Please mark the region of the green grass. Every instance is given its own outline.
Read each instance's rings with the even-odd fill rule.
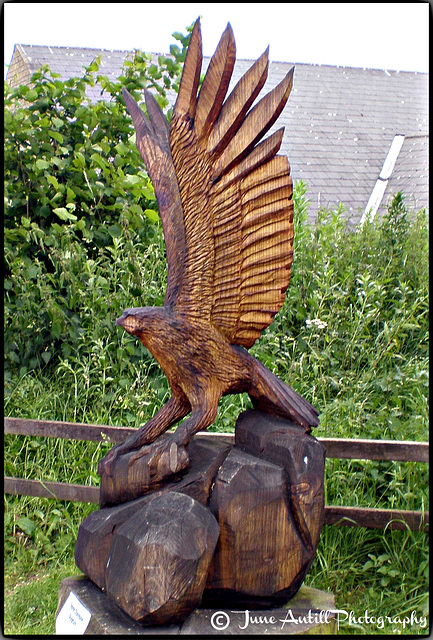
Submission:
[[[313,432],[320,437],[351,437],[423,441],[428,439],[428,218],[408,211],[399,197],[383,220],[355,232],[349,230],[340,212],[321,211],[315,225],[306,225],[307,203],[301,184],[295,194],[297,228],[293,276],[282,311],[250,352],[314,404],[320,412],[320,426]],[[128,230],[90,260],[74,235],[56,249],[59,273],[66,270],[63,285],[54,273],[49,290],[42,276],[29,291],[18,267],[14,275],[19,299],[19,321],[6,309],[6,322],[12,322],[15,333],[25,323],[21,340],[27,339],[29,327],[41,332],[39,310],[44,304],[44,291],[70,311],[64,316],[74,323],[79,339],[72,341],[47,338],[45,365],[35,370],[9,360],[5,380],[5,416],[118,425],[138,427],[149,419],[170,396],[167,381],[149,353],[129,335],[113,326],[115,318],[128,306],[163,303],[166,269],[161,229],[154,227],[149,245]],[[428,542],[423,532],[325,526],[306,584],[334,593],[337,606],[359,617],[365,613],[384,620],[383,627],[364,623],[341,626],[340,631],[351,634],[425,634],[425,628],[404,628],[391,620],[416,612],[417,618],[428,614]],[[58,587],[62,578],[77,573],[72,557],[79,524],[96,506],[26,497],[5,496],[5,632],[20,634],[53,634]],[[329,459],[326,463],[326,498],[327,504],[428,510],[428,475],[427,464]],[[17,477],[97,485],[97,461],[110,449],[108,444],[7,435],[5,439],[5,474]],[[238,413],[250,406],[247,395],[223,397],[213,430],[232,431]]]
[[[352,635],[399,634],[426,634],[426,628],[419,625],[402,627],[387,620],[387,615],[391,620],[398,616],[403,617],[415,612],[418,619],[428,616],[428,542],[425,533],[395,530],[378,531],[361,528],[325,526],[320,539],[317,556],[307,577],[306,584],[334,593],[337,607],[360,618],[367,610],[370,618],[383,618],[383,628],[378,624],[365,624],[357,625],[343,622],[340,628],[341,632]]]
[[[49,567],[47,571],[28,575],[24,579],[6,574],[5,579],[5,605],[4,609],[5,631],[8,635],[54,635],[55,613],[57,608],[58,590],[61,579],[77,574],[77,570],[72,559],[67,563],[54,571],[54,567]]]

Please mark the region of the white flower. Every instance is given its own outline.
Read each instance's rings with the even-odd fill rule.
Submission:
[[[315,327],[318,329],[324,329],[328,326],[326,322],[316,318],[310,320],[308,319],[305,321],[306,327],[310,329],[311,328]]]

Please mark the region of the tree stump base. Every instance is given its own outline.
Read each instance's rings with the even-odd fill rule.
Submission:
[[[312,436],[286,420],[252,409],[240,415],[236,425],[234,446],[211,442],[196,436],[189,445],[190,467],[186,473],[145,496],[137,497],[137,485],[121,489],[122,495],[134,496],[135,500],[95,510],[80,526],[75,552],[76,564],[108,597],[134,620],[150,625],[165,625],[184,621],[203,601],[208,606],[244,606],[250,610],[285,603],[297,593],[314,558],[324,518],[323,480],[324,474],[324,447]],[[103,497],[103,504],[116,503],[118,496],[112,493]]]

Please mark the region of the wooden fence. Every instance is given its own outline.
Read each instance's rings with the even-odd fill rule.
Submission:
[[[317,438],[325,446],[327,458],[403,461],[428,462],[429,445],[425,442],[331,438]],[[90,441],[108,440],[113,443],[119,443],[137,430],[132,428],[76,423],[33,420],[14,418],[4,418],[4,431],[8,434],[50,437]],[[428,531],[429,512],[326,505],[325,510],[325,524],[329,524],[375,528],[390,528]],[[4,477],[4,493],[91,503],[99,503],[99,487],[19,478]],[[234,443],[234,434],[198,432],[200,436],[216,441]]]

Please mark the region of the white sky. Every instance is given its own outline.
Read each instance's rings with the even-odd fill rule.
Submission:
[[[201,15],[204,55],[212,55],[228,20],[233,27],[237,48],[237,58],[256,59],[269,44],[271,61],[280,61],[428,72],[429,2],[347,3],[72,3],[7,2],[3,4],[4,14],[4,65],[10,64],[15,43],[128,50],[139,49],[148,52],[168,53],[170,44],[175,42],[171,35],[175,31],[186,32],[186,27]]]

